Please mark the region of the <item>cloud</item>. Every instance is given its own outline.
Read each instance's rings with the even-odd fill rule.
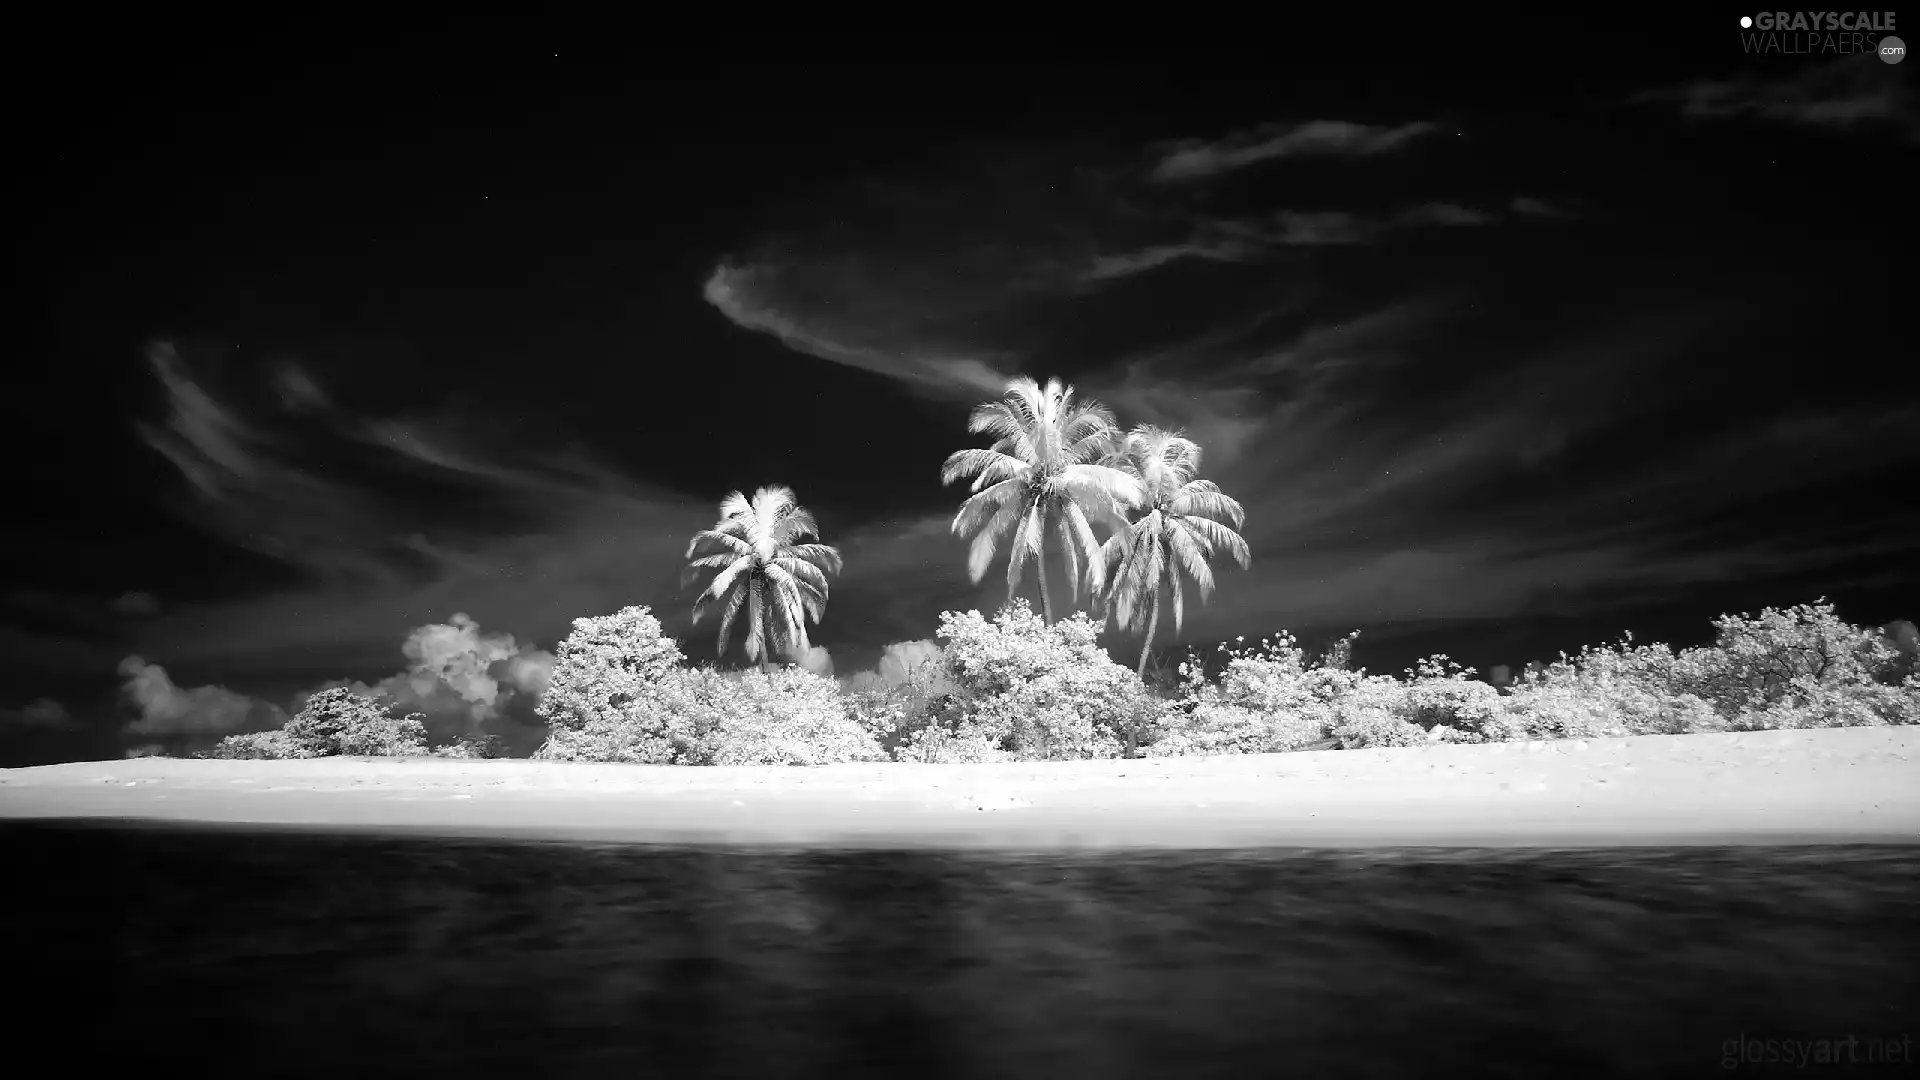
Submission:
[[[912,334],[917,343],[907,352],[889,350],[873,341],[874,328],[828,316],[830,304],[812,308],[795,302],[795,280],[804,280],[806,289],[829,299],[839,289],[863,287],[864,276],[847,264],[837,268],[783,264],[771,255],[752,263],[720,262],[704,285],[704,298],[738,327],[771,335],[793,350],[823,359],[899,378],[939,394],[959,396],[997,393],[1007,383],[1007,355],[944,345]]]
[[[0,708],[0,731],[15,731],[25,729],[53,730],[77,727],[77,722],[62,702],[48,698],[41,698],[19,708]]]
[[[795,662],[803,669],[826,678],[832,678],[834,674],[834,664],[830,652],[823,646],[813,645]]]
[[[679,606],[678,569],[688,536],[713,522],[712,500],[633,481],[575,448],[543,450],[530,421],[510,426],[479,410],[363,415],[329,404],[314,379],[307,412],[289,414],[278,391],[235,378],[216,350],[158,345],[150,356],[169,419],[142,429],[150,444],[178,467],[184,494],[169,507],[185,521],[295,572],[268,589],[217,599],[176,596],[165,610],[129,625],[122,616],[102,619],[129,639],[103,661],[107,668],[129,651],[165,655],[168,666],[257,672],[290,690],[347,672],[390,668],[394,642],[455,610],[536,640],[557,641],[580,614],[613,611],[635,602]],[[42,637],[34,653],[65,668],[102,663],[90,651],[56,659]],[[493,448],[513,446],[511,464]]]
[[[1419,205],[1391,214],[1380,215],[1343,211],[1282,211],[1266,219],[1208,221],[1191,240],[1095,256],[1082,275],[1083,282],[1093,283],[1124,278],[1187,259],[1229,264],[1248,261],[1277,248],[1360,245],[1377,242],[1393,232],[1429,226],[1456,227],[1489,225],[1501,220],[1496,214],[1451,203],[1440,202]]]
[[[1497,216],[1489,212],[1447,202],[1435,202],[1414,207],[1402,213],[1398,220],[1403,225],[1476,226],[1490,224],[1498,220]]]
[[[1906,141],[1920,141],[1920,122],[1907,81],[1896,77],[1872,54],[1859,54],[1808,67],[1787,78],[1702,80],[1638,93],[1629,98],[1630,103],[1677,105],[1681,116],[1695,120],[1749,119],[1797,126],[1845,131],[1878,130],[1893,132]]]
[[[1210,178],[1268,161],[1305,156],[1372,156],[1392,151],[1436,130],[1432,123],[1418,122],[1391,127],[1375,126],[1339,121],[1320,120],[1294,125],[1268,125],[1247,131],[1236,132],[1216,140],[1186,139],[1167,146],[1150,176],[1158,182],[1183,182]]]
[[[896,642],[885,647],[876,670],[881,680],[888,686],[904,685],[915,671],[941,663],[944,653],[937,641],[929,638],[903,642]]]
[[[175,685],[165,669],[136,655],[127,657],[120,665],[124,696],[138,709],[140,716],[125,728],[129,734],[140,736],[219,736],[240,732],[264,730],[283,725],[289,717],[286,711],[259,699],[218,686],[208,685],[185,690]]]
[[[1416,197],[1396,207],[1290,208],[1221,219],[1152,187],[1128,193],[1137,213],[1123,221],[1068,215],[1053,241],[993,229],[928,213],[921,242],[904,249],[877,240],[894,217],[886,207],[840,207],[835,232],[809,234],[808,256],[790,254],[781,272],[808,285],[760,292],[756,299],[793,327],[861,351],[857,359],[814,344],[815,352],[920,385],[930,377],[908,359],[932,346],[1007,357],[1038,378],[1067,371],[1080,391],[1113,405],[1124,422],[1180,427],[1207,447],[1205,473],[1245,503],[1253,570],[1224,569],[1221,588],[1190,625],[1190,637],[1326,622],[1504,618],[1543,606],[1592,607],[1696,583],[1762,580],[1816,564],[1829,551],[1793,522],[1702,549],[1675,539],[1810,481],[1806,461],[1834,470],[1835,482],[1890,466],[1859,441],[1893,423],[1891,406],[1875,405],[1853,430],[1807,429],[1769,442],[1674,417],[1739,416],[1760,423],[1796,409],[1794,394],[1751,387],[1737,403],[1724,400],[1709,344],[1759,332],[1751,300],[1704,293],[1673,300],[1649,286],[1597,289],[1570,270],[1551,294],[1563,313],[1551,325],[1489,321],[1510,299],[1465,273],[1422,274],[1418,264],[1351,278],[1336,274],[1313,248],[1346,247],[1340,262],[1365,265],[1371,244],[1408,229],[1484,228],[1512,217],[1569,218],[1562,204],[1524,195],[1497,206]],[[963,562],[943,514],[879,528],[848,553],[849,581],[836,584],[836,602],[884,614],[884,629],[915,638],[942,609],[997,606],[1005,587],[994,575],[976,586],[952,570]],[[998,295],[983,296],[978,281],[947,289],[948,267],[974,265],[978,252],[1021,252]],[[1209,271],[1194,287],[1155,289],[1149,319],[1133,317],[1144,297],[1119,283],[1193,263]],[[1012,347],[1034,327],[1075,327],[1030,356]],[[1102,287],[1038,289],[1033,283],[1068,268],[1058,279]],[[1743,454],[1766,464],[1721,483]],[[1822,451],[1790,460],[1791,438]]]
[[[1747,386],[1736,403],[1714,399],[1733,379],[1689,365],[1704,334],[1735,350],[1754,306],[1704,312],[1560,267],[1504,266],[1495,284],[1478,275],[1502,257],[1498,245],[1443,266],[1367,246],[1402,230],[1486,227],[1510,216],[1549,218],[1563,208],[1534,197],[1474,204],[1419,189],[1356,206],[1334,193],[1312,204],[1215,201],[1225,193],[1150,182],[1134,145],[1056,172],[942,169],[937,181],[860,182],[824,197],[809,219],[753,237],[688,285],[733,325],[797,353],[879,375],[950,412],[954,448],[969,444],[962,406],[999,393],[1008,374],[1063,375],[1134,422],[1182,427],[1207,447],[1206,472],[1246,503],[1254,570],[1229,569],[1191,636],[1270,619],[1501,618],[1553,594],[1598,604],[1615,591],[1784,570],[1815,556],[1783,546],[1796,523],[1711,557],[1673,545],[1675,534],[1806,479],[1788,444],[1843,477],[1899,456],[1860,457],[1856,435],[1816,428],[1758,443],[1697,419],[1734,414],[1759,424],[1792,408],[1794,393]],[[365,677],[393,670],[393,644],[425,625],[456,645],[383,680],[451,723],[524,709],[544,662],[526,650],[562,638],[573,618],[645,602],[692,651],[713,647],[709,628],[694,636],[677,575],[689,533],[712,522],[712,500],[635,483],[587,455],[499,449],[539,440],[491,433],[492,413],[353,415],[303,369],[255,394],[222,379],[219,365],[187,350],[155,360],[172,412],[150,437],[178,466],[194,501],[181,512],[306,574],[302,581],[235,601],[168,596],[167,610],[135,629],[140,650],[173,666],[256,672],[284,692],[344,673]],[[963,545],[948,532],[958,489],[939,490],[930,467],[926,494],[903,491],[894,517],[833,527],[847,561],[819,638],[849,668],[886,642],[921,638],[942,609],[998,606],[1001,580],[967,581]],[[464,518],[417,511],[427,494],[472,510]],[[1553,320],[1512,319],[1506,306],[1545,301]],[[512,628],[512,650],[488,645],[478,626]],[[1771,466],[1720,482],[1747,452]],[[1221,152],[1222,169],[1261,159]]]
[[[333,678],[292,695],[286,707],[265,698],[210,685],[186,689],[177,686],[164,668],[134,655],[121,663],[125,697],[139,709],[140,717],[125,728],[129,735],[144,737],[185,737],[204,743],[226,734],[280,727],[320,690],[343,686],[383,702],[399,714],[421,713],[433,743],[475,732],[503,734],[523,753],[530,751],[541,735],[533,709],[544,692],[554,664],[554,654],[516,640],[511,634],[486,632],[465,613],[455,613],[448,621],[415,627],[400,645],[407,662],[403,669],[372,684],[349,678]]]
[[[411,631],[400,649],[409,662],[404,670],[367,689],[405,711],[420,711],[435,721],[448,716],[469,731],[503,716],[515,701],[524,695],[526,716],[545,688],[554,664],[553,654],[519,642],[510,633],[484,633],[477,622],[464,613],[456,613],[446,622],[420,626]]]
[[[1574,216],[1570,211],[1555,203],[1539,198],[1527,196],[1516,196],[1509,205],[1510,212],[1520,216],[1556,219],[1567,219]]]
[[[553,653],[519,641],[511,633],[487,633],[466,613],[456,613],[445,622],[420,625],[409,632],[400,649],[408,661],[404,669],[372,684],[337,679],[296,696],[293,709],[297,711],[314,692],[341,684],[386,701],[399,712],[424,714],[431,735],[437,739],[503,727],[500,722],[534,723],[533,709],[547,685],[555,660]]]
[[[1122,278],[1145,272],[1174,262],[1188,259],[1219,262],[1238,262],[1263,250],[1261,244],[1246,236],[1229,236],[1210,240],[1194,240],[1182,243],[1155,245],[1136,250],[1095,256],[1084,273],[1083,281],[1098,282]]]
[[[294,568],[331,588],[403,589],[439,574],[497,575],[503,569],[470,551],[506,533],[526,533],[624,500],[691,505],[684,497],[631,483],[575,453],[522,450],[510,466],[475,448],[483,438],[501,439],[452,406],[440,415],[362,416],[332,408],[311,377],[303,374],[293,409],[285,388],[262,404],[247,384],[224,378],[229,367],[216,349],[182,349],[162,341],[149,349],[149,364],[164,393],[166,421],[136,426],[143,440],[176,467],[191,497],[174,505],[176,515],[241,547]],[[440,509],[451,502],[470,509],[465,521]]]
[[[113,611],[119,614],[136,617],[144,617],[159,614],[160,607],[158,599],[151,593],[139,591],[124,593],[114,600],[111,605]]]
[[[904,686],[917,675],[932,693],[941,693],[950,690],[942,664],[944,651],[935,639],[927,638],[892,643],[884,647],[876,668],[853,673],[844,680],[847,688],[856,691],[892,689]]]

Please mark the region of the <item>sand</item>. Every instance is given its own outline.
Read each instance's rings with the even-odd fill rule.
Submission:
[[[0,819],[92,818],[419,831],[449,835],[676,843],[1052,847],[1429,846],[1566,846],[1720,843],[1920,842],[1920,727],[1714,734],[1176,759],[940,766],[884,763],[818,767],[670,767],[494,760],[341,758],[300,761],[216,761],[149,758],[0,770]]]

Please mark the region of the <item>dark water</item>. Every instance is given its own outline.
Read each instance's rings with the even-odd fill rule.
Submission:
[[[1905,1076],[1914,1066],[1866,1062],[1873,1039],[1920,1035],[1920,848],[1871,847],[1534,851],[1008,853],[728,849],[494,842],[298,832],[21,824],[0,827],[15,1021],[13,1050],[52,1047],[64,1074],[98,1067],[264,1076],[1082,1077],[1703,1075],[1720,1071]],[[1852,1033],[1858,1065],[1741,1062],[1771,1040],[1842,1039]]]

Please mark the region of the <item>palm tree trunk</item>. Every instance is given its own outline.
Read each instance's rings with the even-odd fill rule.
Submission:
[[[1046,564],[1046,555],[1044,547],[1036,560],[1038,565],[1039,588],[1041,593],[1044,621],[1049,624],[1054,620],[1053,609],[1048,583]]]
[[[1044,623],[1051,624],[1054,620],[1054,616],[1048,584],[1046,546],[1044,540],[1046,529],[1052,515],[1043,509],[1041,517],[1041,528],[1042,544],[1036,558],[1039,586],[1041,594]]]
[[[1150,609],[1150,617],[1145,640],[1138,669],[1139,676],[1144,679],[1146,666],[1150,655],[1153,639],[1157,629],[1157,625],[1160,609],[1159,598],[1157,588]]]

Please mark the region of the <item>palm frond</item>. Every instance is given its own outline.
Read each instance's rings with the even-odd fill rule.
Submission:
[[[1210,555],[1224,552],[1244,569],[1250,564],[1250,551],[1246,541],[1237,532],[1225,525],[1205,517],[1191,516],[1176,516],[1175,520],[1184,528],[1205,541]]]
[[[695,559],[684,568],[681,575],[681,588],[696,582],[703,570],[726,567],[743,557],[729,552],[721,552]]]
[[[737,535],[717,528],[701,530],[695,533],[690,542],[684,558],[692,558],[703,544],[739,555],[751,554],[752,549],[749,543]]]
[[[1170,523],[1167,533],[1167,545],[1179,565],[1195,582],[1200,589],[1203,600],[1209,597],[1214,587],[1213,575],[1202,543],[1191,532],[1175,523]]]
[[[795,580],[823,593],[829,588],[825,573],[817,566],[805,560],[783,554],[776,557],[769,566],[769,572],[776,569]]]
[[[837,574],[843,569],[842,554],[834,547],[824,544],[810,543],[794,545],[784,550],[787,555],[811,563],[827,573]]]
[[[1105,564],[1100,543],[1095,536],[1086,514],[1077,503],[1069,501],[1060,508],[1062,541],[1067,551],[1076,555],[1075,563],[1084,559],[1087,592],[1089,596],[1097,596],[1104,591],[1106,577]],[[1080,572],[1077,566],[1070,564],[1070,572],[1075,575],[1076,597]]]
[[[1238,501],[1216,491],[1195,491],[1193,485],[1189,485],[1167,504],[1169,511],[1177,515],[1208,518],[1231,524],[1235,530],[1243,526],[1245,518],[1244,509]]]
[[[988,520],[997,520],[997,515],[1006,507],[1020,505],[1028,489],[1024,483],[1012,479],[1003,481],[969,498],[963,503],[950,528],[955,535],[965,536],[980,528]]]
[[[1174,615],[1174,631],[1176,636],[1183,630],[1184,601],[1182,579],[1178,572],[1168,572],[1167,577]],[[1154,597],[1155,605],[1159,602],[1157,586]]]
[[[747,592],[743,582],[730,591],[724,604],[718,634],[718,655],[725,656],[732,630],[738,615],[747,600]]]
[[[942,483],[947,484],[968,476],[974,477],[972,488],[976,492],[992,484],[1030,472],[1032,467],[1013,455],[994,449],[972,448],[958,451],[949,456],[942,470]]]
[[[1014,529],[1020,519],[1021,507],[1016,501],[1003,507],[976,532],[970,544],[968,566],[970,580],[976,584],[982,580],[994,557],[1001,539]]]
[[[1023,507],[1009,547],[1009,563],[1007,579],[1010,596],[1018,590],[1025,563],[1036,555],[1041,546],[1039,535],[1041,528],[1041,504],[1034,500]]]

